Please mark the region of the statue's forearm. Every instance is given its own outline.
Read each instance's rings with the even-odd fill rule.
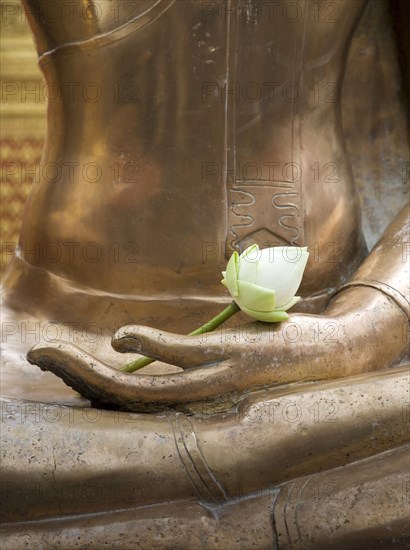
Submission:
[[[345,375],[383,368],[399,362],[408,352],[408,336],[410,309],[409,236],[409,212],[406,206],[399,213],[366,259],[347,284],[339,290],[330,306],[326,309],[326,314],[335,318],[345,332],[344,348],[339,355],[335,355],[336,363]]]
[[[410,317],[410,225],[409,209],[406,205],[398,214],[369,255],[344,288],[365,286],[376,289],[383,293],[396,303]],[[339,309],[335,306],[331,306],[331,312]]]

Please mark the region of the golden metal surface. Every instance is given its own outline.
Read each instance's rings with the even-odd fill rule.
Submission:
[[[47,84],[60,92],[48,106],[48,135],[38,181],[27,204],[19,247],[4,278],[2,406],[4,533],[9,549],[61,544],[64,548],[100,548],[103,542],[115,548],[313,548],[403,545],[408,536],[403,502],[408,502],[408,433],[409,373],[407,364],[409,299],[408,208],[401,210],[367,258],[361,229],[360,206],[343,140],[341,98],[348,48],[366,2],[277,2],[280,15],[272,19],[264,1],[199,2],[184,0],[135,1],[126,3],[82,2],[70,17],[49,17],[56,5],[50,0],[24,0]],[[218,280],[231,250],[251,243],[307,245],[312,252],[300,292],[304,298],[300,310],[280,326],[252,323],[241,313],[222,330],[199,337],[180,336],[202,324],[230,301]],[[118,367],[143,352],[160,360],[138,375],[118,373]],[[314,101],[315,96],[329,82],[332,101]],[[93,408],[65,384],[69,384],[101,408]],[[297,102],[288,98],[301,90]],[[261,97],[249,95],[261,88]]]
[[[339,100],[348,42],[365,3],[360,0],[348,6],[339,1],[338,40],[307,15],[296,22],[272,25],[271,17],[262,17],[257,26],[249,25],[243,15],[229,19],[222,15],[226,3],[215,3],[221,12],[207,16],[203,3],[159,0],[147,12],[140,8],[139,16],[104,34],[90,25],[82,32],[78,25],[66,29],[66,20],[59,18],[52,28],[58,38],[51,37],[39,60],[47,82],[61,92],[49,106],[49,128],[42,170],[44,177],[31,193],[28,208],[39,215],[41,224],[26,216],[20,239],[20,255],[33,269],[40,268],[81,288],[152,298],[212,296],[222,299],[224,293],[215,274],[221,270],[233,246],[243,246],[248,242],[316,245],[322,253],[308,265],[301,291],[306,298],[339,286],[352,272],[364,255],[358,199],[354,189],[350,165],[344,151]],[[287,93],[308,89],[321,80],[334,82],[335,98],[328,102],[312,102],[312,93],[302,94],[300,100],[290,102],[282,90],[275,97],[273,80],[259,101],[240,101],[230,92],[236,84],[264,83],[270,75],[285,86],[291,84]],[[276,42],[293,45],[291,56],[286,46],[280,56],[270,37],[277,32]],[[324,180],[317,182],[312,160],[325,170]],[[40,10],[51,1],[25,3],[30,11]],[[91,260],[100,250],[102,255],[97,266]],[[40,31],[49,38],[52,31],[41,27]],[[191,32],[181,33],[180,28],[191,28]],[[162,33],[165,19],[168,33]]]
[[[117,511],[109,515],[89,515],[73,519],[69,516],[57,522],[45,521],[42,526],[34,522],[20,527],[16,532],[10,524],[5,525],[4,540],[10,549],[20,548],[25,544],[54,544],[58,541],[67,550],[79,548],[72,535],[74,529],[81,534],[81,542],[88,550],[99,550],[105,542],[108,531],[119,547],[136,540],[142,548],[168,549],[171,540],[175,548],[203,548],[209,550],[240,549],[254,547],[262,550],[284,548],[327,549],[332,546],[339,548],[405,548],[408,540],[408,517],[403,488],[408,482],[408,460],[409,446],[403,446],[342,468],[338,468],[309,477],[303,477],[251,497],[212,507],[206,506],[195,500],[183,500],[147,507]],[[337,504],[343,499],[346,505],[342,511]],[[180,529],[189,524],[190,530]]]

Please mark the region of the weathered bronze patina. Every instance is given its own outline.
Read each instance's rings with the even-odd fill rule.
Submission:
[[[52,0],[24,0],[47,84],[60,92],[48,106],[48,135],[40,172],[27,206],[18,249],[4,279],[2,402],[4,537],[7,548],[143,548],[218,549],[404,547],[408,538],[408,411],[410,380],[407,363],[409,306],[409,208],[397,206],[388,221],[372,231],[376,246],[368,254],[361,228],[361,206],[346,152],[341,117],[343,81],[351,39],[366,5],[366,1],[302,2],[147,0],[127,2],[91,2],[65,16],[51,18]],[[303,300],[288,322],[275,325],[252,322],[242,313],[231,319],[226,328],[198,337],[181,336],[200,326],[231,300],[220,283],[220,273],[232,251],[253,242],[261,246],[288,245],[308,246],[311,253],[300,292]],[[159,360],[140,373],[126,374],[117,369],[142,353]],[[369,142],[352,153],[357,166],[374,159]],[[372,208],[381,212],[384,204],[372,201]]]

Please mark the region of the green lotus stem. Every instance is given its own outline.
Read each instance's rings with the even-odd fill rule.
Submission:
[[[240,310],[239,306],[233,301],[226,308],[209,321],[189,334],[191,336],[202,334],[213,331],[219,326]],[[154,362],[156,359],[148,357],[142,357],[130,363],[121,368],[122,372],[132,373]]]

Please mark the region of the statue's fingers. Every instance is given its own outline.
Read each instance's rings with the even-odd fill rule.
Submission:
[[[112,340],[112,345],[115,350],[121,352],[136,352],[162,361],[170,364],[185,368],[217,362],[227,358],[228,354],[226,345],[222,345],[220,334],[216,332],[193,336],[180,335],[138,325],[129,325],[121,328],[116,332]]]
[[[49,371],[62,379],[66,384],[91,401],[102,401],[106,400],[106,392],[111,389],[112,383],[112,378],[117,371],[74,345],[64,342],[59,343],[37,344],[32,347],[27,354],[27,359],[30,364],[37,365],[44,371]]]
[[[27,358],[30,363],[37,365],[43,370],[52,372],[61,378],[68,385],[85,397],[94,402],[109,403],[126,410],[133,411],[143,410],[147,405],[151,408],[180,403],[187,403],[200,400],[204,400],[235,391],[242,391],[246,385],[243,376],[238,376],[230,362],[223,362],[208,367],[193,369],[185,372],[169,375],[160,376],[124,373],[109,366],[73,345],[68,343],[61,343],[34,346],[28,353]]]

